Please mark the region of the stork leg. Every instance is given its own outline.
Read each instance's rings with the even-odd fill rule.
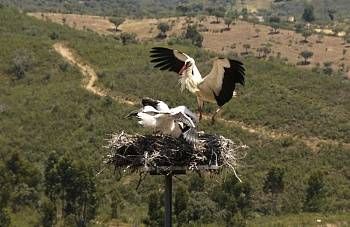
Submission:
[[[214,124],[215,122],[216,115],[221,111],[222,107],[219,107],[215,112],[212,117],[211,120],[211,124]]]
[[[197,97],[198,108],[199,116],[199,122],[202,118],[202,114],[204,103],[201,99]]]

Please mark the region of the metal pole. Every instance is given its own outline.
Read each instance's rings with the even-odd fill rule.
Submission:
[[[167,175],[165,175],[165,202],[164,200],[165,206],[165,217],[164,215],[165,221],[165,227],[172,227],[172,174],[170,173]]]

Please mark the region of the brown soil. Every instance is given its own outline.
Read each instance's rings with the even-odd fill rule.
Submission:
[[[267,43],[271,49],[271,53],[269,56],[279,56],[287,59],[289,63],[294,64],[300,63],[303,59],[298,55],[305,50],[313,51],[313,57],[309,59],[310,65],[298,65],[301,67],[305,67],[309,68],[314,67],[318,64],[322,67],[324,62],[333,62],[333,69],[339,69],[343,63],[345,71],[349,71],[350,65],[350,45],[344,45],[342,38],[331,36],[324,36],[319,43],[317,35],[310,36],[307,43],[302,42],[303,37],[293,31],[280,29],[278,34],[271,34],[271,27],[263,25],[256,25],[243,21],[237,21],[235,25],[232,25],[230,30],[222,30],[225,26],[222,21],[218,24],[213,24],[214,17],[206,17],[201,23],[196,19],[190,19],[182,17],[177,18],[133,20],[127,19],[123,24],[118,27],[122,32],[131,32],[137,34],[138,40],[145,40],[152,39],[157,36],[158,32],[157,25],[160,21],[170,24],[172,29],[168,32],[168,36],[177,35],[183,33],[188,23],[192,20],[193,23],[199,23],[204,37],[203,46],[211,51],[222,52],[234,52],[238,54],[245,52],[243,45],[247,44],[251,45],[248,51],[257,56],[259,55],[256,49]],[[36,17],[40,19],[49,20],[63,24],[63,18],[65,18],[65,24],[78,29],[90,29],[99,33],[106,34],[117,34],[114,30],[114,25],[108,21],[108,18],[104,17],[70,14],[42,13],[30,13],[29,15]],[[343,50],[347,51],[343,55]],[[258,34],[255,29],[259,30]]]

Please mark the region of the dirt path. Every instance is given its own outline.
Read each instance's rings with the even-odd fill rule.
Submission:
[[[56,43],[52,46],[55,50],[57,52],[71,64],[77,66],[81,72],[86,78],[86,80],[83,85],[87,90],[95,94],[95,95],[102,96],[102,97],[109,96],[116,101],[123,104],[130,105],[136,105],[137,103],[123,98],[118,96],[110,96],[108,91],[104,89],[102,89],[96,86],[96,83],[98,79],[97,75],[94,69],[90,66],[82,61],[78,55],[73,53],[73,51],[67,47],[62,43]]]
[[[126,99],[120,96],[111,96],[109,90],[95,86],[98,79],[97,75],[95,71],[91,66],[84,62],[81,58],[65,45],[62,43],[56,43],[52,46],[59,54],[71,64],[77,66],[85,78],[83,85],[86,89],[96,95],[104,97],[107,96],[111,97],[114,100],[122,104],[133,106],[139,105],[137,101],[126,100]],[[292,138],[300,141],[306,144],[310,148],[314,151],[318,151],[318,145],[323,144],[329,144],[336,145],[340,142],[333,140],[329,140],[321,139],[314,137],[304,137],[296,136],[291,134],[274,131],[263,127],[253,127],[249,126],[244,123],[239,121],[229,120],[219,118],[218,120],[228,125],[241,128],[243,130],[253,134],[256,134],[265,138],[270,139]],[[203,119],[209,120],[210,116],[205,115]],[[345,146],[350,148],[350,144],[342,144]]]

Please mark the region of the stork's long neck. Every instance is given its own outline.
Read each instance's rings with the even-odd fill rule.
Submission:
[[[193,65],[189,67],[184,71],[182,76],[180,80],[181,86],[181,90],[182,90],[186,87],[191,93],[195,93],[199,91],[198,86],[198,84],[202,82],[202,77],[196,65]]]

